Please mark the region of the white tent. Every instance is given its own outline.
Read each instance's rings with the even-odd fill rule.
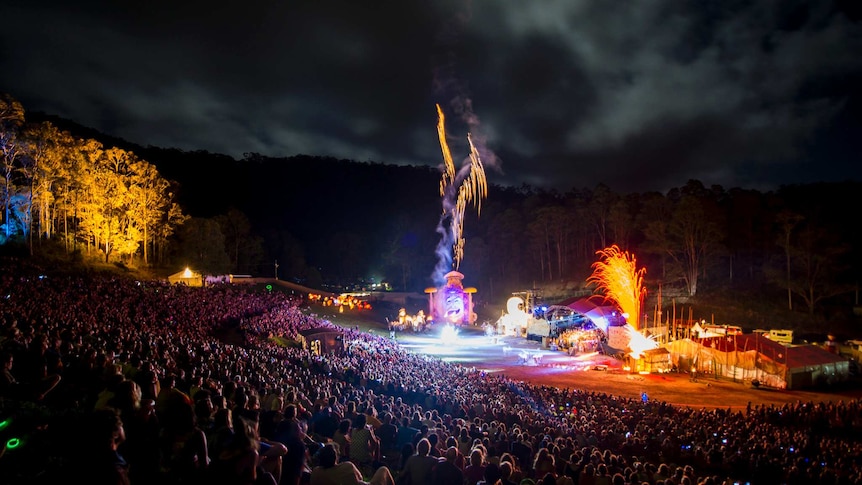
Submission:
[[[174,284],[183,284],[188,286],[197,287],[203,286],[203,278],[200,272],[193,271],[189,268],[185,268],[185,269],[169,276],[168,279],[169,283]]]

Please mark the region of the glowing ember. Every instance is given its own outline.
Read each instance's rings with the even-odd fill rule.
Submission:
[[[477,212],[481,213],[481,199],[487,196],[487,182],[482,161],[469,133],[467,137],[470,147],[470,164],[465,166],[456,174],[454,163],[446,138],[445,127],[445,118],[441,107],[437,104],[438,120],[437,129],[444,161],[444,169],[440,184],[440,193],[443,198],[443,213],[441,217],[441,222],[448,219],[450,226],[448,231],[438,229],[443,236],[443,241],[447,246],[451,243],[452,249],[453,268],[457,270],[463,257],[464,242],[463,233],[464,214],[468,203],[472,202],[477,208]],[[448,271],[449,268],[442,267],[438,264],[438,273]],[[453,186],[460,181],[460,185],[456,191]]]
[[[635,256],[621,250],[615,245],[596,252],[604,258],[592,265],[593,272],[586,282],[596,284],[598,289],[603,291],[606,299],[613,301],[621,309],[622,313],[633,319],[630,323],[636,331],[639,327],[641,305],[646,295],[646,290],[643,286],[643,278],[646,272],[645,268],[637,269]]]

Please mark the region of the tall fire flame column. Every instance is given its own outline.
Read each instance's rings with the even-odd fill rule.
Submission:
[[[448,323],[455,325],[472,324],[478,319],[474,310],[472,293],[476,293],[477,289],[472,287],[464,288],[462,281],[465,275],[457,271],[451,271],[445,275],[446,283],[441,288],[427,287],[425,291],[429,296],[429,314],[434,322]]]

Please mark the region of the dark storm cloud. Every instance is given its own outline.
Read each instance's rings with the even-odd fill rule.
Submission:
[[[627,2],[490,0],[430,2],[388,2],[365,6],[358,2],[255,2],[242,4],[217,2],[5,2],[0,40],[0,87],[22,101],[27,110],[56,114],[140,144],[206,150],[240,157],[248,151],[274,156],[309,154],[394,164],[439,164],[434,103],[443,105],[455,159],[467,156],[466,132],[480,144],[492,183],[540,185],[564,190],[605,184],[622,191],[664,190],[695,178],[705,183],[768,189],[779,184],[859,177],[859,95],[862,43],[858,13],[853,2],[737,1],[692,2],[662,1]]]

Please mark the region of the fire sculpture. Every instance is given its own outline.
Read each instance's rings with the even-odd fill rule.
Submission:
[[[476,292],[475,288],[470,287],[464,288],[462,282],[464,275],[456,271],[452,271],[446,274],[447,283],[440,289],[432,287],[425,290],[429,295],[429,313],[434,321],[455,325],[470,324],[476,322],[477,316],[473,311],[473,303],[472,294]]]

